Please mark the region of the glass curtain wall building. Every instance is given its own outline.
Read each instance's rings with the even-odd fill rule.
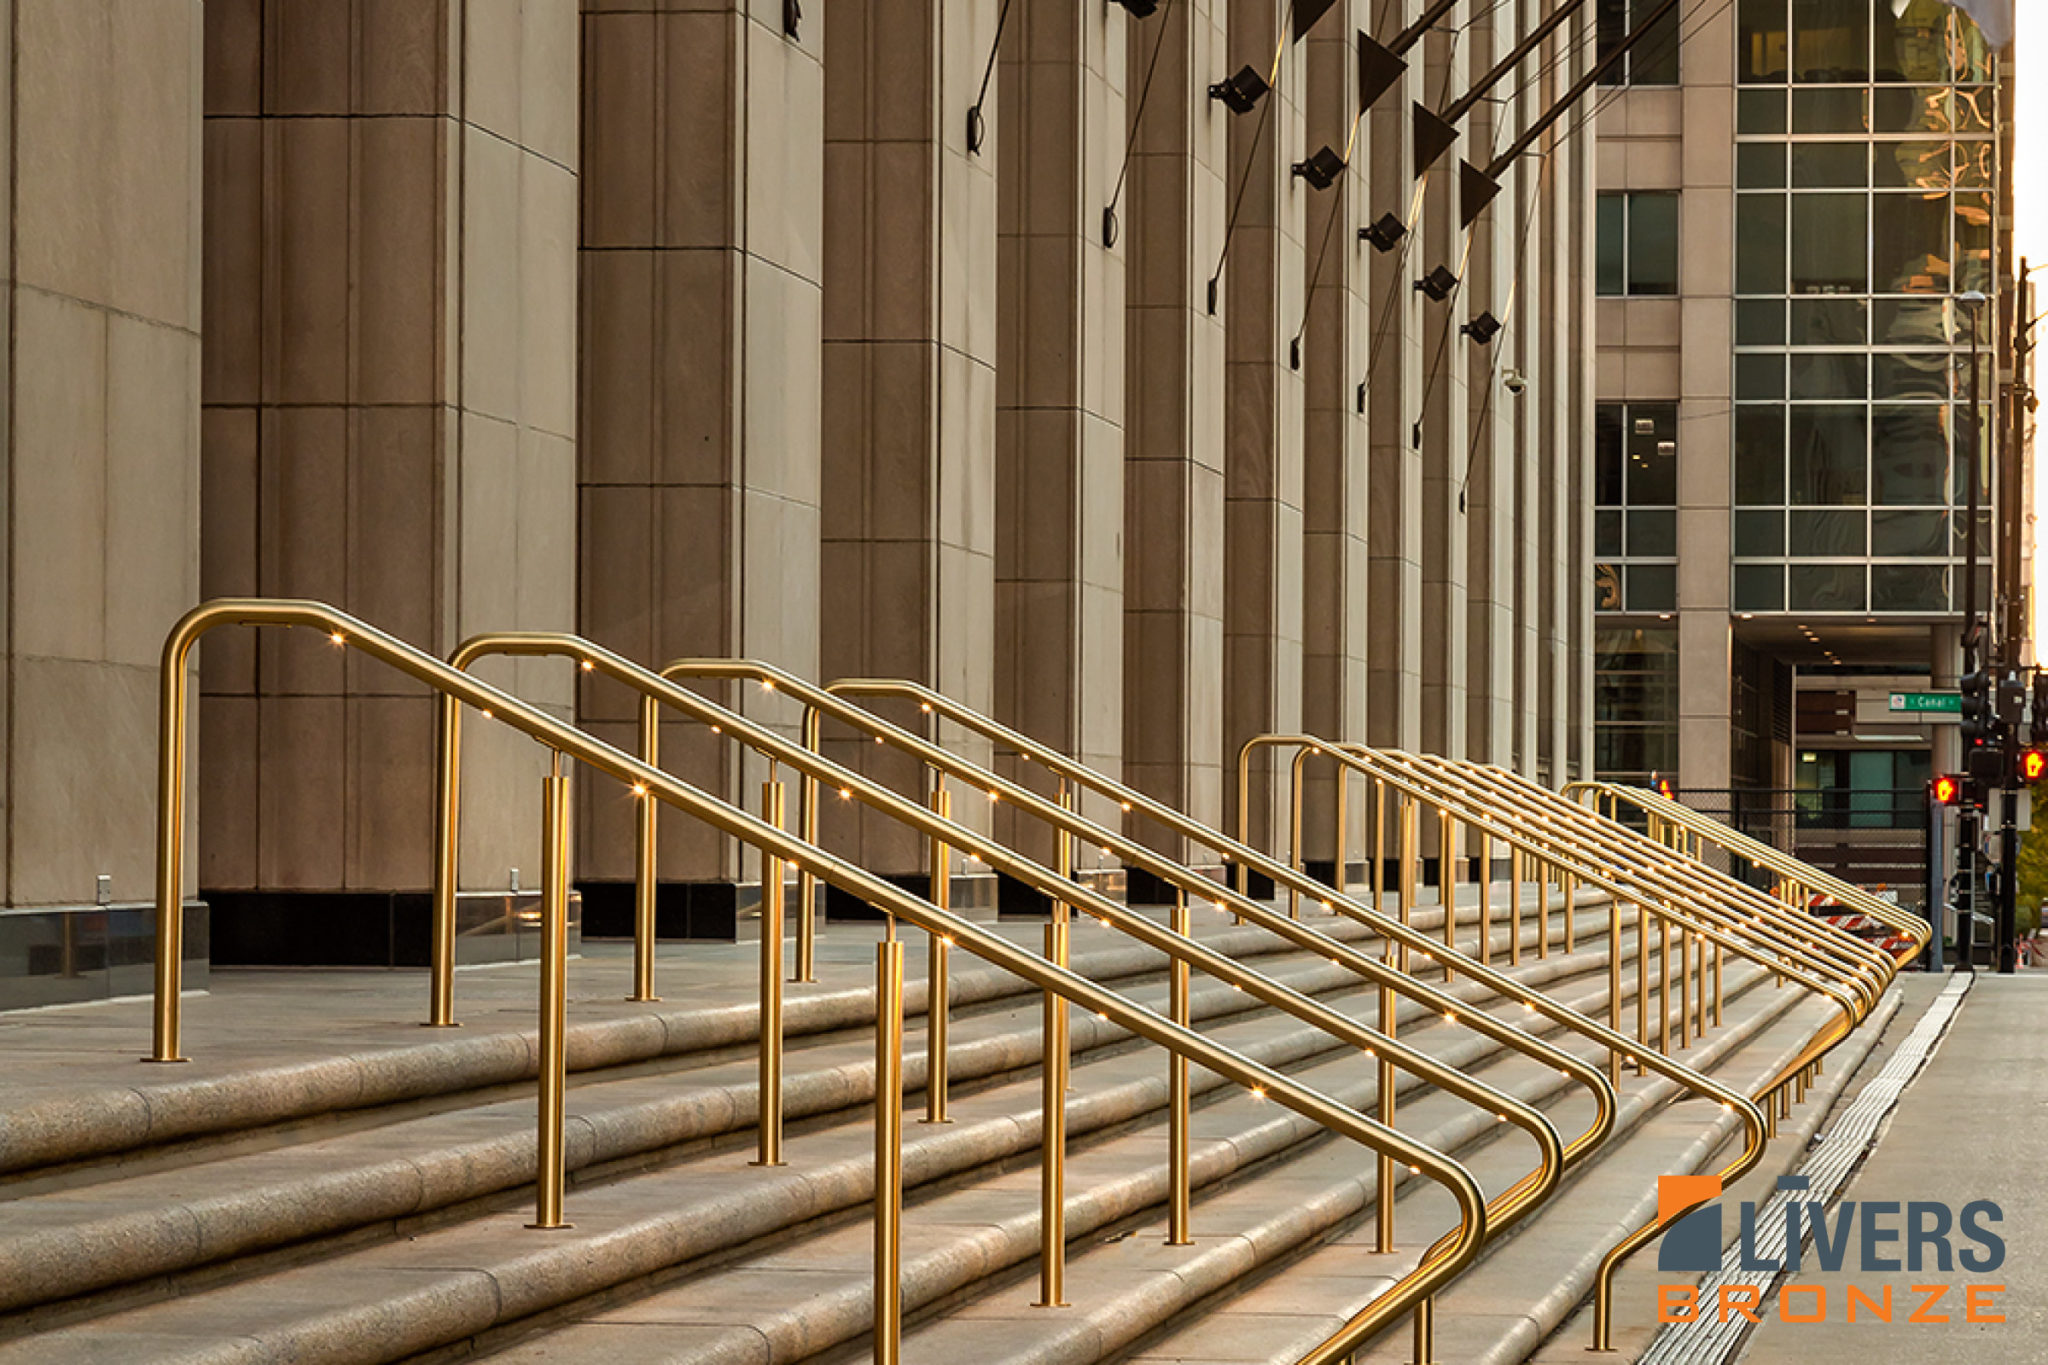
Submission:
[[[1695,791],[1805,788],[1843,774],[1923,772],[1953,743],[1954,724],[1889,714],[1891,691],[1953,688],[1963,590],[1973,324],[1982,329],[1978,400],[1980,492],[1990,506],[1998,305],[1962,302],[1973,291],[1997,300],[2009,270],[1998,236],[2003,137],[1999,61],[1969,18],[1941,0],[1739,0],[1686,13],[1676,57],[1633,54],[1600,117],[1596,486],[1597,754],[1603,773],[1640,780],[1654,773]],[[1603,34],[1617,35],[1649,8],[1640,0],[1604,0]],[[1980,514],[1980,605],[1988,610],[1993,521]],[[1810,690],[1842,699],[1827,708],[1800,704]]]
[[[1738,31],[1736,113],[1733,608],[1742,613],[1942,614],[1959,605],[1963,547],[1970,312],[1954,296],[1993,290],[1993,203],[1999,163],[1992,61],[1973,26],[1937,0],[1913,0],[1895,15],[1892,0],[1743,0]],[[1988,414],[1991,384],[1979,388]]]

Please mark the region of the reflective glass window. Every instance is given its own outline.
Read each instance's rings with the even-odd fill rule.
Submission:
[[[1787,569],[1787,602],[1791,611],[1838,612],[1859,612],[1867,610],[1866,585],[1866,569],[1863,564],[1841,565],[1794,563]]]
[[[1789,501],[1796,505],[1836,505],[1862,502],[1866,498],[1868,445],[1866,409],[1859,405],[1815,405],[1793,405],[1790,414],[1787,464]]]
[[[1882,506],[1940,506],[1943,502],[1948,470],[1947,408],[1927,405],[1912,406],[1881,404],[1873,406],[1871,439],[1872,503]]]
[[[1767,556],[1777,558],[1786,554],[1786,517],[1784,512],[1739,510],[1733,514],[1733,553],[1739,557]]]
[[[1949,568],[1941,565],[1895,564],[1875,564],[1870,571],[1871,610],[1889,612],[1945,612],[1949,610],[1948,593]]]
[[[1792,293],[1867,293],[1868,197],[1862,194],[1814,193],[1791,196],[1790,272]]]

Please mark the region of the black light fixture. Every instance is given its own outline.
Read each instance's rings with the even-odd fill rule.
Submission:
[[[1503,324],[1489,311],[1484,312],[1461,325],[1460,332],[1482,346],[1488,345],[1503,328]]]
[[[1134,18],[1143,19],[1155,13],[1159,7],[1160,0],[1113,0],[1113,2],[1119,4]]]
[[[1315,190],[1325,190],[1335,183],[1347,166],[1342,155],[1326,144],[1305,160],[1292,165],[1292,174],[1306,180]]]
[[[1241,114],[1251,112],[1270,87],[1265,78],[1252,66],[1248,64],[1226,80],[1212,84],[1209,88],[1210,98],[1222,102],[1232,113]]]
[[[1359,229],[1358,234],[1360,240],[1368,242],[1379,252],[1385,253],[1394,249],[1407,234],[1408,229],[1398,216],[1390,212],[1384,214],[1376,221]]]
[[[1446,266],[1440,264],[1414,283],[1415,290],[1438,302],[1444,301],[1460,281]]]

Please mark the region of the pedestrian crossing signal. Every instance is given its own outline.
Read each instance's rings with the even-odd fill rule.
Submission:
[[[1960,798],[1962,786],[1961,780],[1958,776],[1944,774],[1934,778],[1931,783],[1931,795],[1934,802],[1939,805],[1947,806],[1956,804]]]
[[[2048,748],[2037,746],[2031,746],[2022,750],[2019,755],[2017,768],[2019,780],[2024,783],[2032,784],[2048,777]]]

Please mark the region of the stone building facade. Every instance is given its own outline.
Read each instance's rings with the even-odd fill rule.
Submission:
[[[744,654],[810,677],[914,677],[1219,824],[1235,809],[1237,746],[1256,732],[1293,729],[1500,762],[1555,784],[1592,768],[1593,124],[1569,117],[1502,173],[1500,194],[1468,229],[1459,218],[1457,161],[1503,147],[1592,63],[1593,7],[1554,34],[1462,122],[1460,145],[1418,178],[1410,105],[1444,106],[1542,16],[1535,0],[1463,0],[1419,36],[1395,85],[1361,113],[1357,34],[1388,40],[1426,8],[1416,0],[1335,0],[1299,35],[1285,0],[826,0],[6,0],[9,184],[4,792],[0,978],[52,977],[47,999],[119,992],[147,951],[159,643],[184,608],[219,594],[317,597],[443,655],[478,630],[574,630],[643,662]],[[418,687],[318,642],[246,631],[213,636],[199,652],[189,896],[209,904],[218,960],[407,961],[422,940],[432,838],[433,702]],[[462,834],[465,890],[499,896],[538,880],[538,750],[472,724]],[[729,935],[756,867],[723,842],[671,818],[660,853],[665,932]],[[592,933],[631,871],[631,799],[588,781],[578,786],[577,872]],[[623,743],[633,735],[632,700],[544,659],[485,663],[485,676]],[[680,722],[663,738],[668,765],[706,788],[753,804],[764,772]],[[875,870],[915,879],[923,850],[894,831],[847,822],[825,834]],[[1250,113],[1232,113],[1209,87],[1248,66],[1272,87]],[[732,687],[736,705],[795,729],[783,699]],[[1277,795],[1254,770],[1254,838],[1268,838]],[[1325,189],[1297,169],[1326,145],[1346,164]],[[1406,232],[1383,251],[1360,232],[1390,215]],[[1458,278],[1442,300],[1414,288],[1439,266]]]

